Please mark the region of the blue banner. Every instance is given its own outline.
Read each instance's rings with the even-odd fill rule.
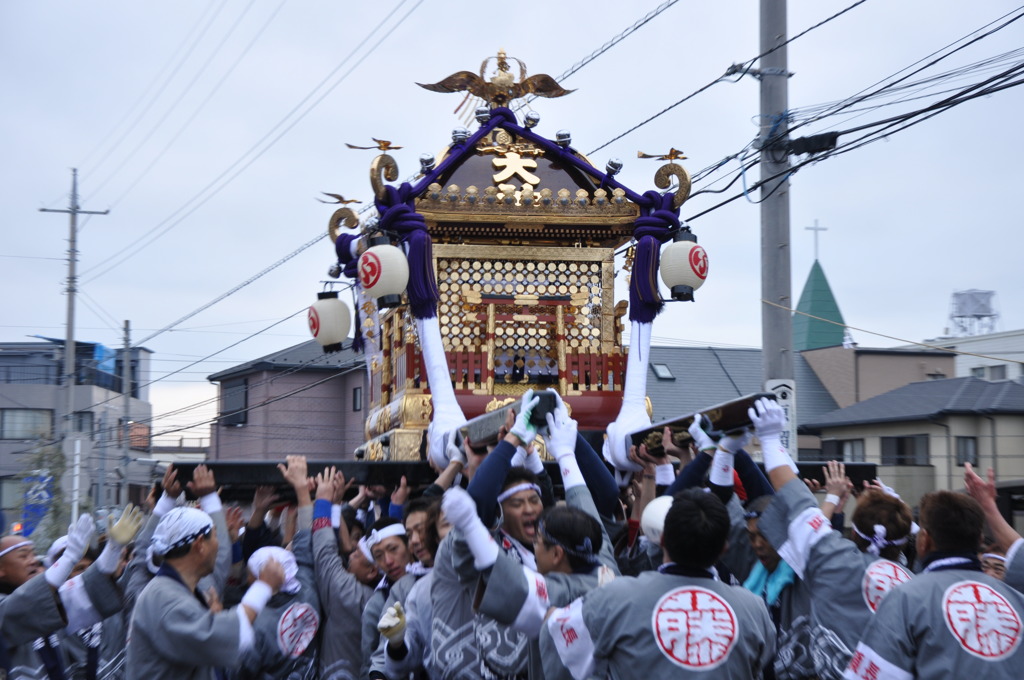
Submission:
[[[53,498],[53,476],[29,476],[24,479],[26,486],[24,508],[22,517],[23,531],[23,536],[29,536],[39,524],[50,508]]]

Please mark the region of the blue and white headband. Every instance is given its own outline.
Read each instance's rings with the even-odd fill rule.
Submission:
[[[541,493],[541,488],[536,484],[524,482],[508,488],[497,497],[497,502],[502,503],[503,502],[517,493],[528,490],[534,490],[539,496]]]

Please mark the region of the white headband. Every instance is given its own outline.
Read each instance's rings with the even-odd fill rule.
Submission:
[[[163,556],[175,549],[192,543],[199,537],[210,533],[213,527],[213,522],[208,514],[198,509],[187,507],[178,507],[167,513],[160,521],[152,538],[151,545],[153,554]]]
[[[528,490],[533,490],[539,495],[541,494],[541,490],[539,486],[532,483],[524,482],[508,488],[497,497],[497,502],[501,503],[517,493]]]
[[[4,550],[0,551],[0,558],[10,553],[15,550],[27,546],[31,546],[35,544],[30,540],[24,540],[13,545]]]
[[[882,549],[889,546],[902,546],[908,542],[908,536],[895,540],[890,540],[886,539],[887,529],[882,525],[875,524],[873,528],[874,530],[874,536],[869,536],[860,531],[854,524],[852,527],[855,533],[863,539],[871,543],[867,547],[867,551],[875,556],[879,556]]]
[[[249,559],[247,564],[249,572],[258,579],[261,570],[268,560],[272,558],[281,564],[284,570],[285,582],[281,590],[290,594],[298,592],[302,584],[297,580],[298,566],[294,554],[286,549],[275,546],[265,546],[255,551]]]
[[[372,530],[366,542],[368,547],[372,549],[377,544],[383,540],[390,537],[407,535],[405,528],[401,523],[397,523],[385,527],[379,530]]]
[[[361,537],[358,542],[358,547],[368,561],[372,563],[375,561],[371,552],[370,547],[365,537]]]

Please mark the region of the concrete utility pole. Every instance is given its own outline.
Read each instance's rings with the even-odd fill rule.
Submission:
[[[77,290],[77,215],[82,214],[107,215],[109,211],[92,211],[82,210],[78,203],[77,180],[77,169],[72,169],[72,186],[68,209],[52,209],[40,208],[40,212],[66,213],[70,215],[69,232],[66,327],[65,352],[64,362],[66,407],[62,422],[61,433],[65,458],[73,457],[72,522],[77,521],[80,504],[81,443],[78,438],[74,420],[74,388],[76,381],[76,348],[74,336],[75,306],[75,294]]]
[[[762,299],[772,304],[762,303],[763,376],[765,389],[775,393],[780,404],[787,409],[790,423],[790,433],[783,433],[783,442],[793,457],[797,458],[795,385],[793,367],[791,271],[789,191],[788,174],[789,169],[788,134],[788,89],[787,48],[783,45],[787,38],[787,0],[760,0],[760,52],[771,52],[760,59],[761,167],[761,267]]]
[[[123,411],[123,448],[121,462],[121,468],[127,473],[131,458],[131,427],[130,412],[132,389],[132,384],[130,330],[130,321],[125,320],[122,356],[122,379]],[[118,492],[117,504],[121,504],[120,492]]]

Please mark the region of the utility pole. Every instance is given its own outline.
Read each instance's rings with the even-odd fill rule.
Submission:
[[[65,388],[66,404],[61,431],[65,460],[69,457],[73,458],[72,522],[77,521],[80,505],[81,443],[77,435],[74,419],[74,389],[76,381],[76,348],[74,334],[75,310],[75,295],[77,291],[77,218],[78,214],[105,215],[110,211],[89,211],[81,209],[78,202],[77,179],[77,169],[72,169],[72,186],[68,209],[52,209],[40,208],[41,212],[65,213],[70,214],[68,260],[66,330],[64,363],[65,371]]]
[[[762,56],[759,72],[760,81],[761,147],[761,260],[762,318],[763,375],[765,389],[776,394],[779,403],[786,409],[790,424],[789,432],[783,432],[783,443],[796,460],[797,454],[796,427],[796,401],[793,362],[791,271],[789,193],[788,101],[787,35],[787,0],[760,0],[760,50]]]
[[[127,473],[131,457],[131,423],[130,416],[131,408],[132,384],[130,330],[130,321],[125,320],[122,356],[122,377],[123,413],[123,450],[121,462],[121,468]],[[117,502],[121,503],[119,492]]]

